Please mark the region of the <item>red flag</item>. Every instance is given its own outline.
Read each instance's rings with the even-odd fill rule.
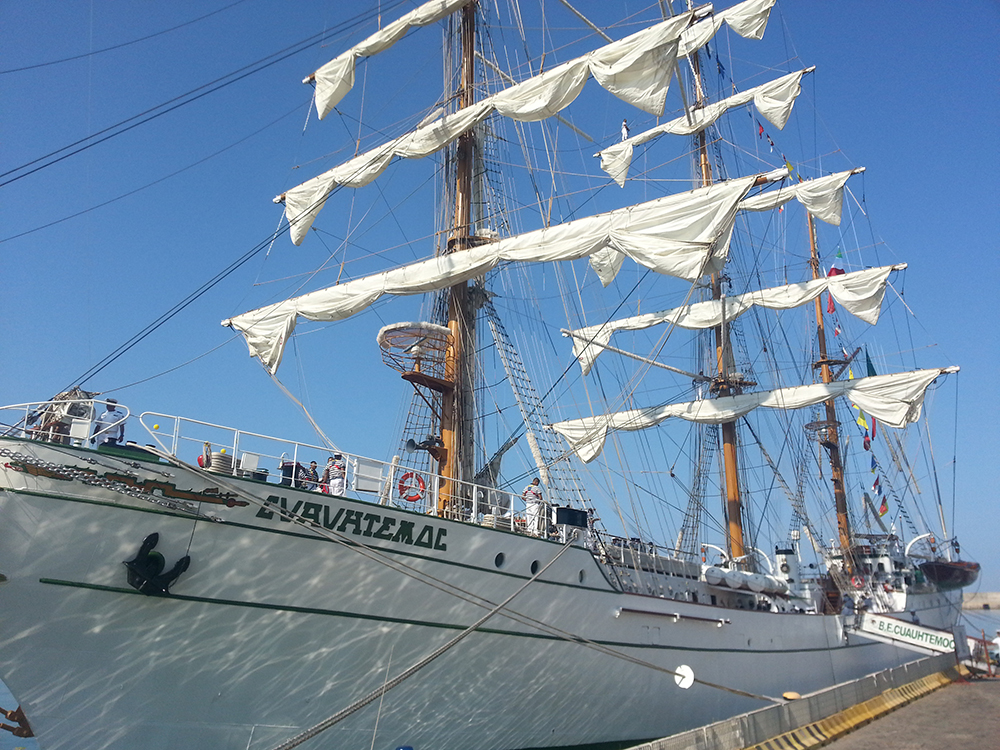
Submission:
[[[888,507],[887,498],[883,497],[882,501],[879,508],[879,516],[881,517],[885,515],[888,511]]]
[[[763,126],[758,123],[759,130],[758,135],[758,137],[762,137],[764,133],[764,129]]]
[[[876,478],[873,484],[872,489],[873,491],[877,491],[879,487],[880,483],[880,476],[876,476]]]
[[[835,304],[832,295],[828,294],[828,298],[827,313],[832,314],[836,312]]]
[[[831,266],[828,272],[827,277],[831,277],[845,274],[846,272],[842,269],[835,266]]]
[[[875,440],[876,434],[876,420],[874,416],[872,416],[871,433],[871,439]]]
[[[863,438],[863,446],[864,450],[868,451],[870,450],[871,442],[867,429]]]

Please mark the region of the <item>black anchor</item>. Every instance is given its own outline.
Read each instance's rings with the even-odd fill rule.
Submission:
[[[144,539],[135,557],[122,563],[128,568],[127,579],[129,585],[144,594],[152,596],[169,596],[169,588],[190,565],[190,556],[186,555],[180,558],[168,572],[164,573],[165,561],[163,555],[153,549],[159,541],[159,534],[154,532]]]

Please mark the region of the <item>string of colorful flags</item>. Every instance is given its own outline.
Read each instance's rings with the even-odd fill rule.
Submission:
[[[766,132],[760,120],[755,117],[752,112],[748,109],[748,113],[752,121],[756,123],[758,131],[758,139],[766,140],[769,146],[770,153],[774,153],[776,147],[772,138]],[[781,152],[781,157],[788,171],[790,178],[795,171],[793,166],[788,158]],[[780,205],[777,212],[782,213],[785,207]],[[802,180],[801,175],[798,178],[801,183]]]
[[[863,447],[865,451],[871,452],[871,446],[876,437],[877,427],[876,418],[872,415],[867,415],[857,404],[851,403],[851,407],[858,412],[856,419],[856,424],[863,429]],[[870,490],[875,494],[875,500],[881,499],[878,509],[879,518],[885,515],[888,511],[888,498],[884,496],[878,462],[872,451],[870,472],[876,476]],[[866,373],[869,377],[877,375],[877,372],[872,364],[866,348],[865,353]],[[848,368],[848,378],[852,380],[854,376],[852,369]]]
[[[876,439],[877,424],[874,416],[865,414],[857,405],[852,403],[851,407],[858,412],[856,420],[857,425],[863,429],[863,446],[865,451],[871,452],[871,443]],[[883,492],[878,461],[872,451],[871,456],[871,473],[876,475],[871,490],[875,495],[875,499],[880,501],[877,512],[880,518],[885,516],[889,510],[888,499]],[[838,244],[834,260],[826,276],[831,277],[844,274],[842,252]],[[751,113],[751,119],[756,123],[758,139],[767,141],[771,153],[775,152],[776,146],[772,138],[766,131],[762,123]],[[834,316],[838,310],[832,295],[828,293],[827,313]],[[867,376],[873,376],[877,374],[866,349],[865,354]],[[782,152],[781,157],[791,177],[795,170],[789,159]],[[838,337],[841,333],[839,321],[835,320],[834,335]],[[848,374],[850,380],[855,377],[849,367]],[[850,358],[845,349],[845,358]],[[867,501],[869,495],[866,491],[865,496]],[[802,178],[798,176],[800,183]]]

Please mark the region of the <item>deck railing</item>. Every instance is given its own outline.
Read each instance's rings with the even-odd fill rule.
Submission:
[[[153,442],[140,442],[215,474],[229,475],[274,486],[275,492],[285,488],[339,495],[403,509],[548,538],[561,538],[566,534],[564,523],[557,524],[556,507],[548,502],[526,502],[518,492],[443,478],[420,463],[421,454],[397,456],[386,462],[306,442],[289,440],[190,418],[148,411],[134,417],[122,404],[117,406],[126,416],[126,450],[143,451],[141,443],[133,438],[137,422]],[[94,433],[95,417],[107,401],[99,399],[41,401],[0,407],[0,436],[86,448],[118,424]],[[321,482],[328,458],[333,456],[342,467],[343,481]],[[316,478],[307,473],[313,461],[316,465]]]

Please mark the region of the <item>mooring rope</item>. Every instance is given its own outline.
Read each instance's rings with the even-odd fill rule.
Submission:
[[[285,509],[254,497],[214,472],[210,479],[252,504],[269,510],[314,534],[352,550],[371,560],[475,606],[492,607],[486,615],[438,651],[426,658],[425,663],[411,668],[381,688],[313,728],[331,726],[382,695],[418,669],[432,661],[505,608],[512,599],[546,570],[572,545],[572,540],[564,545],[553,559],[506,600],[498,604],[393,559],[379,550],[331,530],[320,527]],[[224,519],[202,513],[192,503],[158,498],[120,482],[95,477],[89,472],[41,460],[5,449],[0,449],[0,456],[8,456],[92,485],[102,487],[149,502],[195,515],[204,520],[225,523]],[[503,615],[518,623],[530,626],[565,641],[575,643],[611,657],[676,677],[677,672],[548,624],[513,610],[505,610]],[[695,677],[693,682],[740,696],[778,704],[785,703],[784,699],[761,695],[711,682]],[[189,464],[166,452],[147,446],[144,450],[165,460],[177,467],[198,474],[208,474],[204,470]],[[280,750],[296,746],[283,744],[273,750]],[[315,734],[306,737],[302,737],[299,744]]]
[[[217,475],[212,475],[213,480],[255,505],[268,509],[312,533],[344,546],[373,561],[459,599],[480,607],[496,607],[495,602],[451,584],[396,560],[377,549],[332,530],[322,528],[285,509],[258,499]],[[557,638],[584,646],[605,655],[675,677],[680,676],[676,671],[644,660],[512,610],[506,610],[503,614],[510,619],[521,624],[530,626]],[[761,701],[779,704],[786,703],[786,699],[758,694],[711,682],[695,677],[694,682],[712,688]],[[147,447],[149,451],[179,467],[200,473],[206,473],[201,469],[187,464],[171,454]]]
[[[380,697],[407,679],[455,646],[470,635],[501,610],[551,566],[564,552],[570,548],[575,540],[575,531],[574,538],[565,543],[556,555],[543,567],[506,599],[473,624],[445,644],[398,675],[364,697],[309,729],[276,746],[271,750],[290,750],[333,726]]]

